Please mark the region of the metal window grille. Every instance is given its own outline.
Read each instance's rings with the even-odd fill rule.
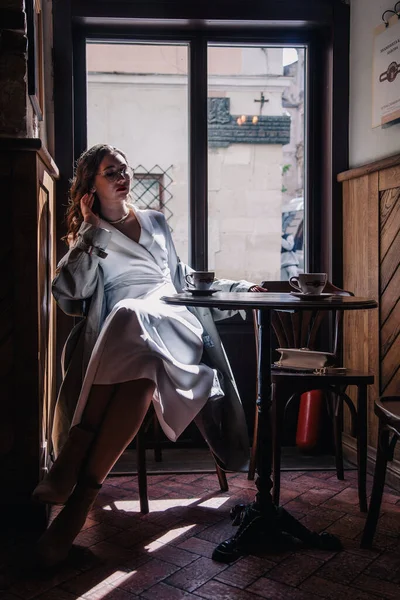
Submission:
[[[172,169],[172,164],[166,169],[162,169],[159,165],[155,165],[152,169],[148,170],[143,165],[139,165],[134,168],[134,174],[131,188],[131,192],[134,205],[141,209],[153,209],[162,212],[165,216],[168,222],[173,215],[168,205],[171,201],[173,196],[170,190],[173,180],[169,173]]]

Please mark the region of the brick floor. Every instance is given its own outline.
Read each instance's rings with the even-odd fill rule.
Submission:
[[[307,526],[317,531],[328,531],[339,536],[345,546],[342,552],[323,552],[299,546],[296,550],[272,551],[242,557],[229,566],[212,561],[211,556],[215,545],[235,532],[229,520],[229,509],[238,502],[247,502],[254,497],[254,482],[248,482],[245,474],[229,474],[229,493],[220,493],[215,475],[149,476],[150,514],[140,515],[135,478],[130,477],[112,477],[107,480],[66,563],[51,572],[34,573],[24,570],[25,557],[29,555],[29,542],[19,538],[0,539],[0,555],[3,565],[0,575],[0,600],[132,600],[139,598],[150,600],[248,600],[264,598],[275,600],[349,599],[354,600],[399,599],[400,595],[400,495],[386,487],[379,525],[372,550],[363,550],[358,546],[366,517],[358,511],[356,484],[353,471],[347,472],[345,482],[338,482],[333,472],[283,472],[281,500],[283,504]]]

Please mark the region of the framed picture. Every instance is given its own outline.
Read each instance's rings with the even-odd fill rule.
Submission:
[[[43,120],[44,100],[43,77],[43,28],[42,19],[41,0],[26,0],[27,33],[28,41],[28,93],[35,112],[39,120]]]
[[[382,126],[386,126],[390,123],[398,123],[400,118],[400,18],[396,14],[389,19],[386,25],[383,23],[377,27],[374,31],[373,73],[372,118],[372,127]]]

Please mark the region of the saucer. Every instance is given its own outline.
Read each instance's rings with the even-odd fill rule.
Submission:
[[[305,294],[301,292],[296,292],[290,291],[290,294],[300,299],[308,300],[325,299],[326,299],[335,295],[331,293],[311,294]]]
[[[200,290],[193,288],[183,288],[184,293],[190,293],[195,296],[209,296],[221,290],[219,289],[214,289],[216,288],[205,290]]]

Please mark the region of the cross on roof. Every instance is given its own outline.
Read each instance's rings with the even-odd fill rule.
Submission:
[[[270,101],[268,100],[270,99],[266,99],[263,92],[260,92],[260,99],[254,99],[254,102],[259,102],[260,104],[260,116],[262,113],[262,109],[265,103]]]

